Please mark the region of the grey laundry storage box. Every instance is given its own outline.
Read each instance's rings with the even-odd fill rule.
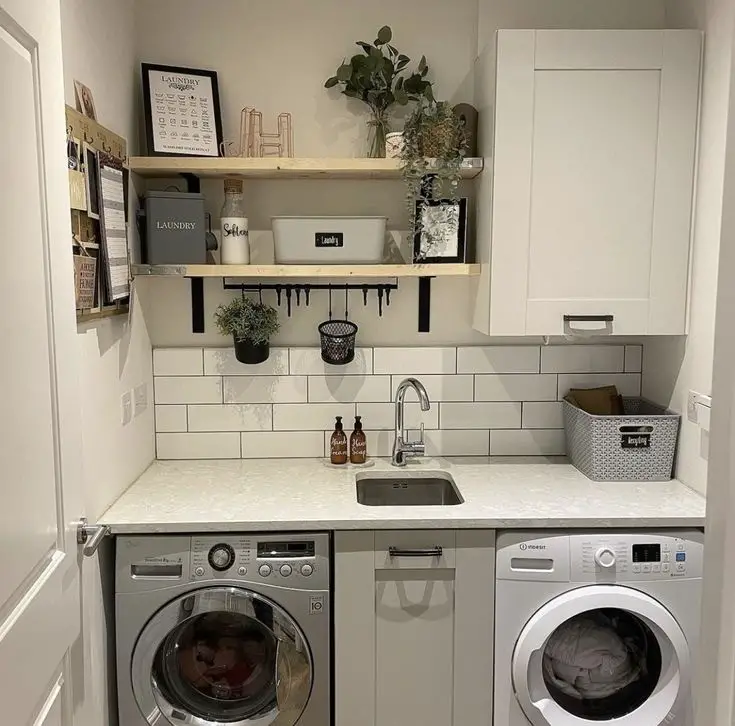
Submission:
[[[680,421],[679,415],[642,398],[623,398],[624,416],[596,416],[588,413],[567,400],[563,401],[564,423],[568,456],[575,467],[594,481],[666,481],[672,478]]]
[[[144,195],[145,237],[145,262],[152,265],[175,264],[203,264],[207,262],[206,225],[204,196],[199,193],[187,193],[175,191],[149,191]]]

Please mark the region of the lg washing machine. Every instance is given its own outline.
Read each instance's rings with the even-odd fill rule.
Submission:
[[[330,674],[330,545],[329,534],[280,534],[118,537],[116,561],[116,629],[120,726],[296,726],[327,726],[331,721]]]
[[[693,726],[692,671],[700,624],[703,554],[703,532],[689,531],[554,533],[544,532],[505,532],[497,538],[494,723],[500,726],[688,726]]]

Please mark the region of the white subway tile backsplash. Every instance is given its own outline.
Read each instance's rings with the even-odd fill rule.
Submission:
[[[240,376],[225,376],[223,379],[225,403],[298,403],[307,401],[307,380],[305,376],[256,376],[252,377]]]
[[[357,403],[357,414],[361,416],[364,428],[372,430],[393,430],[395,423],[395,407],[393,403]],[[422,422],[427,429],[439,429],[439,405],[433,404],[429,411],[422,412],[418,402],[406,402],[405,407],[405,428],[419,428]]]
[[[540,430],[518,429],[516,430],[491,430],[490,435],[490,456],[514,456],[562,455],[566,452],[564,430]]]
[[[440,347],[428,347],[424,348],[374,348],[374,374],[399,374],[417,376],[428,374],[456,374],[456,348]]]
[[[366,376],[351,375],[347,376],[308,376],[308,402],[313,403],[323,403],[380,402],[387,402],[391,400],[391,385],[390,376],[382,376],[374,375]]]
[[[502,346],[357,348],[354,362],[338,368],[322,362],[320,348],[272,348],[269,361],[253,367],[236,362],[232,348],[160,348],[154,350],[154,395],[158,458],[196,458],[325,457],[336,416],[341,416],[347,436],[352,431],[356,414],[361,416],[368,441],[368,456],[389,456],[392,450],[395,413],[393,401],[397,386],[406,376],[416,375],[427,388],[432,407],[422,413],[414,392],[407,393],[405,426],[416,439],[421,422],[425,425],[428,455],[460,455],[552,456],[565,454],[561,399],[571,387],[617,386],[623,395],[641,395],[642,345],[539,345]]]
[[[157,459],[239,459],[241,455],[240,434],[234,433],[158,433],[156,437]]]
[[[642,361],[643,349],[641,345],[625,345],[625,372],[636,373],[642,372]]]
[[[156,432],[187,432],[187,407],[184,405],[155,405],[155,428]]]
[[[523,429],[558,429],[563,428],[563,404],[560,402],[523,402],[522,425]]]
[[[355,348],[355,359],[349,364],[342,366],[337,366],[325,363],[322,359],[320,348],[291,348],[289,352],[290,358],[290,375],[364,375],[373,373],[373,350],[369,348]]]
[[[196,432],[237,431],[251,431],[272,430],[272,407],[268,404],[227,404],[223,405],[189,405],[188,410],[189,431]]]
[[[558,375],[558,399],[562,400],[571,388],[592,388],[610,385],[617,386],[619,394],[625,396],[639,396],[641,391],[641,375],[632,373],[610,374],[592,374],[579,373]]]
[[[541,373],[572,373],[587,372],[616,373],[624,371],[625,347],[616,345],[556,345],[541,347]]]
[[[334,429],[336,416],[341,416],[345,431],[349,432],[354,422],[355,404],[317,404],[306,403],[302,404],[273,404],[273,430],[292,431],[325,431]]]
[[[324,456],[324,441],[323,432],[313,431],[296,432],[284,431],[265,431],[261,432],[250,432],[241,434],[242,446],[242,459],[256,458],[320,458]]]
[[[222,377],[204,376],[195,377],[191,376],[167,377],[156,376],[154,380],[154,400],[156,404],[187,404],[222,403],[223,399],[222,384]]]
[[[528,375],[524,374],[510,374],[506,375],[476,375],[475,380],[475,401],[537,401],[556,400],[557,394],[557,376],[549,374]]]
[[[155,348],[153,352],[153,376],[203,376],[203,348]]]
[[[486,346],[484,347],[458,347],[457,352],[457,373],[539,373],[539,346]]]
[[[489,435],[488,430],[439,430],[437,431],[425,431],[426,456],[487,456],[489,447],[488,439]],[[418,432],[412,432],[412,438],[418,438]]]
[[[269,358],[264,362],[256,365],[244,364],[236,359],[234,349],[230,348],[204,348],[204,369],[205,375],[235,376],[263,376],[288,375],[289,371],[288,364],[288,348],[271,348]]]
[[[485,403],[474,402],[470,403],[440,403],[439,429],[468,429],[519,428],[521,424],[521,404],[513,402]]]
[[[455,402],[472,401],[474,394],[474,381],[472,375],[421,375],[420,380],[425,387],[432,403],[443,401]],[[393,375],[392,380],[391,401],[394,397],[397,387],[406,376],[400,375]]]

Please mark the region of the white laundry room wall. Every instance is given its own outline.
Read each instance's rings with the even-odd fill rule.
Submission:
[[[85,515],[93,522],[149,464],[154,456],[151,346],[142,311],[134,305],[132,319],[116,318],[80,325],[78,331],[83,437]],[[99,122],[128,139],[129,152],[137,149],[135,25],[133,0],[61,0],[64,74],[67,104],[74,106],[74,78],[92,89]],[[108,664],[114,655],[110,638],[114,638],[109,580],[112,565],[109,555],[112,549],[106,542],[99,557],[84,560],[82,574],[82,636],[74,650],[74,723],[80,726],[102,726],[115,720],[115,703],[109,691]],[[148,409],[123,427],[121,415],[121,395],[141,384],[147,385]]]
[[[687,398],[690,390],[711,395],[718,263],[722,214],[726,142],[735,15],[735,4],[727,0],[667,0],[667,22],[672,27],[696,27],[706,32],[705,43],[698,166],[692,252],[689,310],[689,335],[685,338],[663,338],[648,340],[644,365],[643,393],[683,414],[679,445],[677,477],[704,494],[707,484],[709,434],[687,419]]]

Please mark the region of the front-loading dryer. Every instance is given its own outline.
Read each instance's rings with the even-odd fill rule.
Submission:
[[[699,531],[612,532],[507,532],[497,538],[494,719],[496,726],[693,726],[692,671],[699,630],[704,535]]]
[[[121,726],[295,726],[327,726],[331,721],[330,674],[330,545],[329,534],[168,535],[118,537],[116,555],[116,627],[119,713]]]

